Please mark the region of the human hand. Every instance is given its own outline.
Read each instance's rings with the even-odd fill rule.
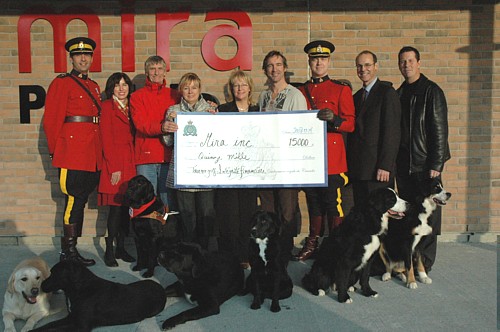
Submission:
[[[382,169],[378,169],[377,172],[377,177],[376,175],[377,181],[384,182],[389,182],[390,174],[391,173]]]
[[[161,129],[163,133],[172,133],[177,131],[178,130],[178,126],[177,123],[173,122],[173,119],[169,121],[167,116],[167,120],[162,123]]]
[[[121,171],[116,171],[118,172],[113,172],[111,175],[111,183],[112,185],[116,185],[120,180],[121,176]]]
[[[430,170],[429,173],[430,178],[435,178],[440,176],[441,172],[434,170]]]
[[[209,107],[208,112],[212,114],[216,114],[218,111],[218,107],[217,103],[216,103],[212,101],[207,101],[210,106],[210,109]]]
[[[328,108],[324,108],[324,109],[319,110],[317,114],[317,118],[323,121],[330,121],[334,118],[334,114],[332,110]]]
[[[337,131],[340,126],[345,120],[338,115],[335,114],[332,110],[328,108],[324,108],[324,109],[319,110],[317,114],[317,118],[321,120],[331,122]]]

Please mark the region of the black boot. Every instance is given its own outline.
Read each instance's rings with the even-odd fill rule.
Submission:
[[[61,239],[61,250],[60,261],[67,260],[72,260],[81,262],[84,266],[90,266],[95,265],[95,260],[91,259],[87,259],[81,256],[76,247],[77,243],[77,229],[75,224],[71,224],[67,225],[64,225],[64,235]]]
[[[121,259],[126,262],[134,262],[136,261],[134,257],[127,253],[124,246],[124,236],[123,234],[119,234],[117,238],[117,247],[116,249],[115,256],[117,259]]]
[[[104,256],[104,261],[106,266],[111,267],[117,267],[118,265],[117,261],[116,261],[114,252],[113,247],[113,238],[111,237],[107,237],[105,238],[106,244],[106,248]]]

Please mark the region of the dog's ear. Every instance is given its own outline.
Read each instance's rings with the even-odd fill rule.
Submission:
[[[14,294],[15,292],[14,286],[15,280],[15,272],[13,272],[10,277],[8,283],[7,288],[7,292],[11,293],[9,294]]]

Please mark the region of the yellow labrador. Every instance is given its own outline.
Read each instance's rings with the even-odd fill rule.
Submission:
[[[21,332],[29,331],[33,329],[36,323],[43,318],[49,315],[50,306],[49,303],[49,294],[42,292],[40,287],[43,280],[49,277],[50,270],[47,264],[42,258],[37,256],[23,261],[18,264],[10,276],[4,298],[3,310],[2,311],[5,328],[5,332],[15,332],[14,320],[19,319],[27,320]]]

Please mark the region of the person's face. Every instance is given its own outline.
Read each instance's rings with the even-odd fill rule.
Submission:
[[[249,95],[250,91],[250,87],[246,81],[242,79],[238,78],[233,82],[232,88],[235,101],[243,101],[248,100]]]
[[[268,59],[266,64],[265,73],[269,80],[274,83],[279,83],[283,81],[285,81],[285,75],[286,69],[284,65],[282,57],[278,56],[273,56]]]
[[[166,76],[166,69],[163,64],[159,63],[155,64],[151,64],[148,69],[147,71],[147,75],[149,79],[151,82],[161,84],[165,78]]]
[[[416,54],[412,51],[408,51],[410,52],[405,52],[400,55],[399,60],[399,69],[402,75],[408,83],[412,83],[416,81],[420,76],[420,61],[416,59]]]
[[[376,74],[378,70],[378,64],[374,62],[373,56],[370,54],[362,54],[356,58],[356,63],[357,75],[363,83],[363,86],[367,86],[376,78]]]
[[[184,86],[181,91],[183,99],[190,105],[194,105],[198,100],[200,96],[201,91],[198,82],[192,81]]]
[[[311,70],[312,76],[312,77],[317,78],[326,76],[327,74],[330,62],[330,57],[310,57],[309,60],[309,65]]]
[[[123,101],[127,100],[127,99],[129,92],[129,87],[127,83],[125,82],[124,78],[120,78],[122,79],[116,84],[115,85],[113,92],[113,94],[118,100]]]
[[[87,74],[89,70],[93,60],[93,54],[91,53],[78,53],[71,55],[71,62],[75,70],[83,74]]]

